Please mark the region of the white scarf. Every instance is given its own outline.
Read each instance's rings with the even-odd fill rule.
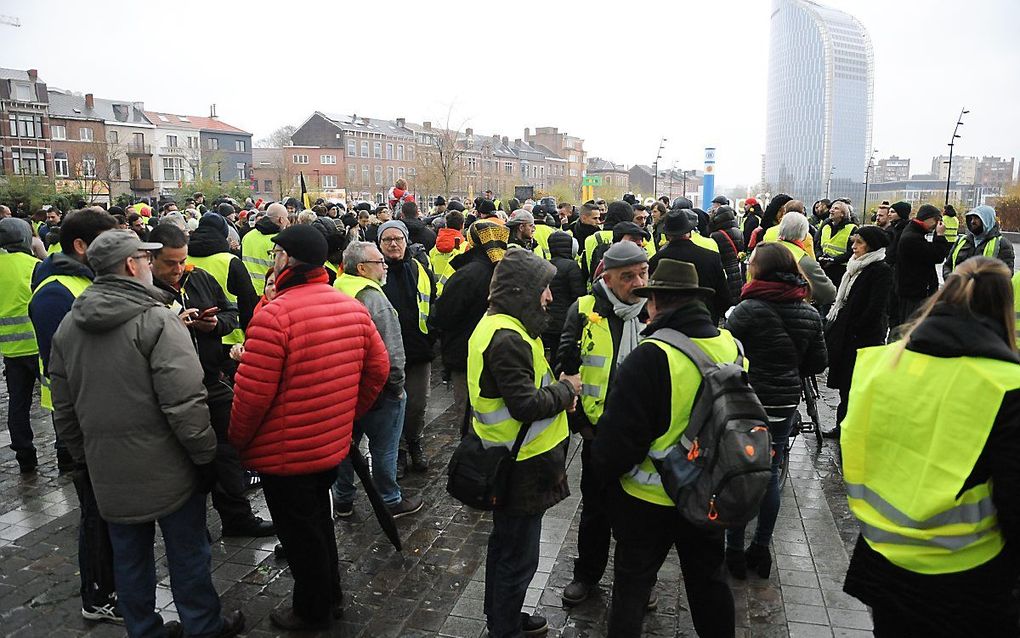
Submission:
[[[885,260],[886,251],[884,247],[867,253],[859,258],[855,256],[848,261],[846,270],[840,282],[835,300],[826,318],[830,322],[834,320],[840,310],[845,304],[855,279],[866,266]]]
[[[620,342],[617,351],[616,364],[620,365],[628,354],[640,343],[640,333],[644,325],[637,319],[647,300],[643,298],[638,302],[631,304],[626,303],[618,299],[601,279],[599,282],[608,299],[613,305],[614,312],[623,322]]]

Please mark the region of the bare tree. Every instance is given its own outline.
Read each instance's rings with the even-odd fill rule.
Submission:
[[[296,127],[292,125],[284,125],[273,131],[269,136],[260,139],[255,142],[255,146],[261,148],[275,148],[287,146],[291,143],[292,136],[296,130]]]
[[[419,174],[419,181],[424,177],[426,181],[435,181],[442,186],[442,193],[448,197],[452,191],[451,187],[463,173],[462,157],[466,149],[460,142],[462,125],[457,128],[452,125],[453,109],[452,105],[447,113],[445,126],[438,128],[432,127],[421,132],[422,140],[418,147],[418,155],[422,170]]]

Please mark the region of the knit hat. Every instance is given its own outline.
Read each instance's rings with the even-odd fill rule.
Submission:
[[[205,213],[199,221],[199,228],[209,227],[214,229],[225,237],[228,237],[228,228],[226,220],[221,215],[214,213]]]
[[[753,197],[748,198],[744,200],[744,205],[749,207],[758,204],[757,200]]]
[[[470,226],[469,235],[471,246],[475,249],[484,252],[492,263],[497,263],[502,260],[507,249],[507,244],[509,237],[509,229],[502,225],[487,221],[478,221]]]
[[[379,225],[377,236],[379,242],[381,242],[384,232],[389,229],[396,228],[403,234],[406,242],[409,242],[409,232],[403,221],[397,220],[391,220]]]
[[[624,236],[639,236],[647,240],[651,238],[650,234],[646,229],[642,228],[633,222],[620,222],[614,226],[612,230],[613,234],[613,242],[620,242]]]
[[[891,210],[895,211],[901,219],[905,220],[909,218],[910,214],[912,208],[910,203],[905,201],[899,201],[891,205]]]
[[[435,198],[434,203],[435,206],[439,206],[446,205],[447,202],[443,196],[440,195]]]
[[[226,217],[236,212],[234,207],[230,203],[222,202],[217,206],[216,211],[217,214],[223,217]]]
[[[890,244],[890,239],[888,233],[879,227],[870,225],[858,227],[855,233],[867,244],[870,252],[886,247]]]
[[[289,256],[297,260],[311,265],[322,266],[327,258],[328,246],[326,239],[320,231],[307,224],[297,224],[283,230],[270,240],[284,249]]]
[[[626,241],[623,241],[612,244],[603,256],[603,269],[606,270],[637,264],[648,262],[648,256],[645,249],[632,242]]]
[[[937,207],[931,204],[924,204],[919,207],[916,217],[917,221],[922,221],[935,218],[940,217],[942,213]]]
[[[475,207],[476,211],[479,215],[491,215],[495,213],[496,207],[493,201],[483,198],[477,198]]]
[[[9,217],[0,219],[0,248],[12,252],[20,252],[32,254],[32,228],[29,222],[20,218]]]
[[[513,213],[506,223],[507,226],[514,226],[522,224],[535,224],[535,218],[533,214],[521,209],[519,209]]]
[[[611,230],[617,223],[624,222],[632,222],[634,218],[634,213],[633,208],[629,203],[622,201],[614,201],[608,205],[603,225],[604,229]]]
[[[183,214],[177,211],[176,211],[165,214],[159,218],[159,224],[171,224],[179,228],[180,230],[185,231],[187,227]]]

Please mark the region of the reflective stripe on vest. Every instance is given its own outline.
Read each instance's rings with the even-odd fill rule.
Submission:
[[[608,319],[594,312],[595,299],[594,295],[587,295],[578,299],[578,312],[582,326],[580,341],[581,364],[580,375],[582,384],[581,393],[581,402],[583,410],[591,424],[596,424],[604,411],[605,400],[607,395],[610,372],[615,362],[615,350]]]
[[[437,271],[436,274],[437,279],[436,286],[436,297],[440,296],[445,288],[446,284],[455,271],[455,269],[452,265],[452,258],[445,266],[441,275]]]
[[[683,353],[669,344],[653,339],[647,339],[641,344],[649,343],[662,349],[667,358],[670,376],[670,424],[666,432],[652,442],[645,459],[620,478],[621,487],[630,495],[654,504],[669,506],[675,505],[662,487],[662,482],[653,462],[663,458],[677,445],[687,427],[694,401],[702,382],[702,377],[696,365]],[[737,360],[738,350],[735,340],[727,330],[721,330],[717,337],[691,340],[716,362],[732,362]]]
[[[266,275],[273,266],[274,262],[269,255],[274,246],[272,239],[275,235],[265,235],[256,229],[253,229],[242,238],[242,262],[250,274],[257,294],[264,294]]]
[[[432,280],[427,270],[423,264],[415,258],[411,260],[417,265],[418,272],[417,283],[417,302],[419,330],[424,334],[428,334],[428,328],[427,323],[430,313],[430,305],[432,290]]]
[[[65,275],[53,275],[43,280],[35,289],[32,294],[32,298],[50,283],[57,283],[63,286],[77,299],[93,282],[86,277]],[[41,355],[39,361],[39,367],[41,384],[40,403],[42,407],[52,411],[53,407],[50,389],[50,380],[45,371]]]
[[[463,253],[467,247],[467,242],[463,240],[458,247],[448,253],[444,253],[434,247],[429,253],[429,260],[436,278],[436,294],[437,298],[441,294],[447,280],[455,270],[449,264],[455,256]]]
[[[916,573],[929,574],[953,573],[972,569],[996,557],[1004,546],[988,481],[959,493],[982,453],[1006,392],[1020,388],[1020,364],[975,357],[935,357],[899,348],[895,344],[859,350],[851,386],[850,409],[843,423],[841,440],[848,502],[853,515],[860,521],[862,535],[869,546],[897,566]],[[937,390],[922,397],[908,391],[920,383]],[[959,396],[969,397],[966,403],[958,401]]]
[[[951,258],[951,263],[953,271],[959,264],[959,255],[967,243],[968,235],[960,235],[952,251]],[[996,236],[984,244],[982,248],[982,255],[986,257],[997,258],[998,254],[999,241],[1000,237]],[[972,243],[976,240],[971,237],[972,245],[976,248],[976,244]]]
[[[231,293],[228,289],[229,265],[237,257],[231,253],[217,253],[212,255],[199,257],[188,255],[186,262],[209,273],[218,283],[227,299],[236,304],[237,296]],[[230,333],[222,337],[221,342],[226,345],[242,344],[244,340],[244,331],[238,327]]]
[[[823,227],[821,234],[821,247],[824,254],[833,257],[841,256],[846,253],[848,244],[850,237],[856,230],[857,226],[851,223],[846,223],[834,236],[832,233],[832,225],[828,224]]]
[[[532,350],[533,360],[533,376],[536,389],[555,383],[545,357],[543,344],[540,340],[531,338],[518,320],[507,315],[500,314],[490,315],[486,314],[479,322],[469,339],[467,376],[470,402],[472,409],[472,427],[486,448],[501,446],[511,449],[524,423],[513,418],[501,397],[491,398],[481,396],[480,381],[484,366],[484,352],[489,346],[496,331],[506,329],[516,332]],[[566,412],[561,411],[553,416],[532,422],[529,426],[516,460],[521,461],[540,455],[554,448],[569,436]]]
[[[38,351],[35,334],[28,312],[28,305],[32,295],[31,281],[34,270],[39,261],[34,256],[23,253],[0,251],[0,354],[6,357],[34,356]]]

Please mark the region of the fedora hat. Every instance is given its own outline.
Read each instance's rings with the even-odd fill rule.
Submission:
[[[693,212],[688,209],[678,209],[674,208],[669,211],[665,217],[662,226],[662,233],[668,236],[676,236],[688,234],[696,228],[697,223],[687,214]]]
[[[714,295],[716,290],[700,286],[697,272],[695,266],[688,262],[669,259],[661,259],[654,272],[650,277],[646,286],[634,289],[634,294],[641,297],[648,297],[654,292],[665,292],[670,293],[693,292],[708,295]]]

